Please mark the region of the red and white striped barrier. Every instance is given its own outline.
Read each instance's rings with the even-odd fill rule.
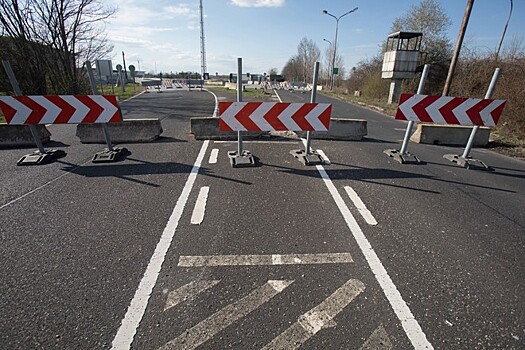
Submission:
[[[118,104],[117,97],[112,95],[85,95],[79,96],[65,95],[55,96],[0,96],[0,108],[6,119],[7,123],[13,125],[36,124],[70,124],[93,123],[101,123],[122,122],[122,116]]]
[[[267,102],[219,102],[220,131],[288,131],[328,131],[330,121],[332,105],[320,103],[289,103]]]
[[[465,98],[446,96],[435,96],[411,94],[401,94],[399,105],[395,118],[399,120],[405,120],[441,124],[465,125],[494,126],[498,123],[506,102],[505,100]]]

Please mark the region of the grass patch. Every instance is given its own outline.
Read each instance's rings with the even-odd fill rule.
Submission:
[[[5,124],[7,123],[5,118],[1,113],[0,115],[0,124]]]
[[[361,105],[371,107],[377,110],[389,115],[394,116],[397,109],[398,104],[388,104],[386,100],[373,99],[369,98],[362,97],[358,97],[351,95],[337,92],[325,91],[320,91],[319,93],[324,95],[338,99],[343,101]]]
[[[116,87],[109,85],[104,86],[103,91],[98,85],[98,90],[100,94],[109,95],[113,95],[117,96],[120,100],[124,100],[129,98],[143,91],[143,87],[137,84],[129,83],[125,86],[124,92],[122,92],[121,87]]]

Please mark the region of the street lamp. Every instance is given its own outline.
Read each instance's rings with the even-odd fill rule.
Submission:
[[[334,84],[335,78],[334,73],[336,53],[337,46],[338,28],[338,24],[340,19],[345,16],[358,10],[358,6],[350,11],[347,12],[337,17],[330,13],[326,10],[323,10],[323,13],[332,17],[336,20],[336,27],[334,45],[334,50],[332,62],[332,75],[331,90],[332,92]]]
[[[512,15],[513,6],[513,2],[514,1],[510,0],[510,10],[509,15],[504,28],[499,44],[496,52],[495,59],[497,61],[499,57],[500,50],[505,36],[508,25]]]

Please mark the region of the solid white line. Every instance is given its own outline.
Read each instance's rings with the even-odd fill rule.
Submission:
[[[353,263],[350,253],[323,253],[321,254],[294,254],[280,255],[276,254],[272,255],[221,255],[199,256],[180,256],[178,266],[181,267],[203,267],[226,266],[240,266],[263,265],[297,265],[320,264]]]
[[[244,141],[243,139],[243,144],[249,144],[247,143],[254,144],[296,144],[299,142],[297,141]],[[239,141],[214,141],[215,144],[231,144],[236,143]]]
[[[195,224],[200,225],[204,219],[205,209],[209,191],[209,187],[205,186],[207,187],[202,187],[199,192],[198,196],[192,215],[191,220],[191,224]]]
[[[91,160],[91,159],[74,168],[57,177],[38,187],[26,193],[21,196],[10,201],[0,206],[0,210],[24,198],[29,195],[34,193],[39,190],[49,185],[54,182],[71,173],[82,166],[92,161]]]
[[[219,149],[212,149],[209,160],[209,164],[216,164],[218,159],[218,157]]]
[[[158,243],[142,278],[119,329],[112,343],[112,349],[129,349],[132,343],[139,324],[143,316],[149,300],[152,291],[155,285],[167,252],[170,246],[179,222],[200,169],[201,165],[209,143],[207,139],[203,144],[180,196]]]
[[[273,90],[279,101],[280,102],[282,103],[283,102],[281,98],[275,89],[273,89]]]
[[[230,304],[201,322],[191,328],[184,331],[184,333],[159,348],[163,350],[172,349],[194,349],[207,341],[234,322],[244,317],[277,295],[288,286],[293,283],[293,280],[270,280],[262,286],[254,290],[249,294],[241,299]]]
[[[427,340],[426,336],[395,285],[355,219],[350,211],[328,175],[322,165],[317,165],[316,167],[320,175],[332,196],[342,215],[367,261],[373,273],[381,287],[394,312],[400,321],[403,328],[407,336],[415,349],[433,349],[431,343]]]
[[[207,92],[213,95],[215,99],[215,106],[214,111],[212,116],[215,117],[219,116],[218,115],[218,99],[217,95],[213,92],[207,89],[203,88],[202,90]]]
[[[372,214],[368,209],[361,199],[352,187],[348,186],[343,187],[356,207],[365,220],[369,225],[376,225],[378,224],[376,220]]]
[[[119,103],[123,103],[131,100],[145,93],[145,90],[142,91],[135,95],[125,100],[124,100],[121,102]]]
[[[173,307],[184,301],[193,299],[197,295],[206,290],[214,286],[220,282],[220,280],[203,280],[199,281],[193,281],[175,290],[171,291],[168,295],[164,309],[164,311],[168,310]]]
[[[351,279],[318,305],[299,317],[297,321],[263,348],[260,350],[279,350],[298,349],[309,339],[323,329],[336,326],[336,322],[333,319],[365,289],[365,285],[360,280]]]

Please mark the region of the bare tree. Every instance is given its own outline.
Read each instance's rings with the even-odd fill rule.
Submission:
[[[321,75],[326,82],[331,81],[332,74],[333,74],[331,65],[332,65],[333,56],[334,52],[334,48],[332,44],[327,47],[325,53],[324,66],[322,70],[322,74]],[[342,56],[338,53],[336,53],[335,63],[335,67],[339,68],[338,74],[334,76],[335,80],[334,82],[334,86],[340,86],[342,81],[344,80],[346,74],[346,70],[344,66],[344,60]]]
[[[321,54],[319,49],[313,40],[304,37],[300,42],[297,49],[297,57],[302,65],[302,72],[303,82],[308,83],[312,82],[313,78],[313,71],[315,66],[315,62],[319,61]]]
[[[0,0],[0,29],[5,36],[9,37],[23,56],[25,62],[29,62],[24,68],[36,74],[35,70],[46,72],[46,77],[38,82],[49,84],[48,88],[55,93],[79,93],[83,88],[80,68],[85,60],[99,58],[111,51],[111,47],[104,32],[104,21],[114,14],[115,9],[106,6],[102,0]]]

